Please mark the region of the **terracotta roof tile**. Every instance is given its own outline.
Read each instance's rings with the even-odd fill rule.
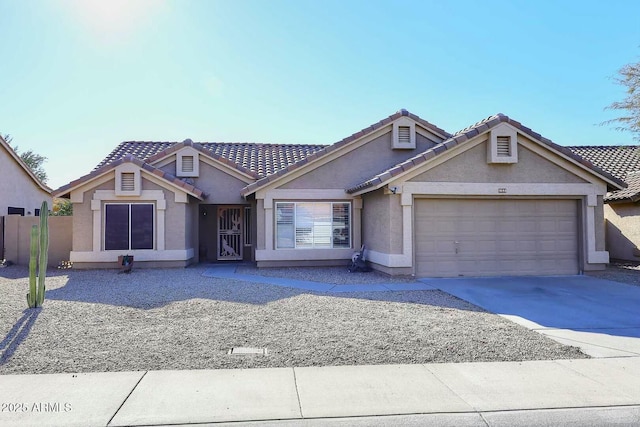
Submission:
[[[132,155],[142,160],[151,162],[164,157],[185,146],[190,146],[197,149],[226,164],[231,165],[239,170],[259,178],[276,172],[326,147],[322,145],[314,145],[292,144],[288,145],[278,144],[234,143],[222,143],[210,142],[196,143],[190,140],[179,142],[126,141],[118,145],[94,170],[114,162],[126,155]]]
[[[575,154],[619,179],[627,183],[628,187],[624,189],[612,192],[607,194],[605,201],[609,202],[626,200],[637,201],[640,191],[640,178],[637,173],[640,172],[640,146],[571,146],[566,148]]]

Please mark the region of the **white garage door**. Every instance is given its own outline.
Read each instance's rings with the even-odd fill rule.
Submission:
[[[416,199],[414,228],[416,275],[424,277],[527,275],[578,274],[578,200],[550,200],[428,199]]]

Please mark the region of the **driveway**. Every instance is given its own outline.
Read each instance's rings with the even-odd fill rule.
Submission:
[[[582,351],[594,357],[640,356],[640,287],[586,276],[548,276],[541,277],[460,278],[442,279],[421,279],[421,281],[554,339],[564,344],[580,347]]]

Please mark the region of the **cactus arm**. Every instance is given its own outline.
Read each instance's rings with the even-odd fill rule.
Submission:
[[[38,277],[38,286],[36,306],[42,306],[45,296],[45,282],[48,260],[49,233],[48,232],[48,209],[47,202],[43,201],[40,212],[40,225],[39,254]]]
[[[36,260],[38,253],[39,236],[38,235],[38,227],[34,224],[31,229],[30,242],[30,249],[29,272],[29,292],[27,295],[28,307],[33,309],[36,305],[36,297],[37,293],[36,280]]]

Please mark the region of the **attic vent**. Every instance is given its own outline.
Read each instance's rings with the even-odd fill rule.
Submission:
[[[511,156],[511,151],[510,136],[497,136],[496,141],[497,157],[507,157]]]
[[[411,128],[408,126],[399,126],[398,129],[398,143],[402,145],[409,145],[411,142]]]
[[[134,191],[135,189],[135,174],[133,173],[122,173],[121,176],[121,191]]]
[[[182,172],[185,173],[189,173],[194,172],[194,157],[192,156],[182,156]]]
[[[406,117],[402,117],[394,122],[392,130],[392,149],[399,149],[401,150],[416,149],[416,135],[415,122]]]

